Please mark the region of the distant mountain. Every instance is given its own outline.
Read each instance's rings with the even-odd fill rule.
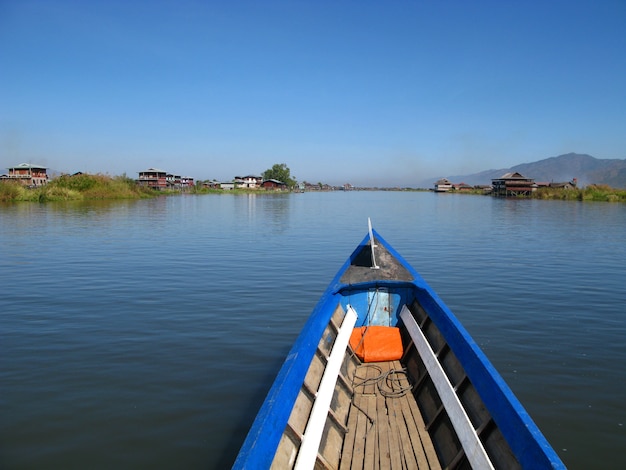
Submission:
[[[518,172],[527,177],[532,178],[537,182],[565,182],[577,178],[579,186],[585,186],[591,184],[604,184],[617,188],[626,188],[626,159],[598,159],[586,154],[571,153],[530,163],[519,164],[510,168],[483,171],[476,174],[447,176],[446,178],[455,183],[463,182],[472,185],[484,185],[491,184],[491,180],[499,177],[508,172]],[[424,182],[426,187],[432,187],[436,179],[428,183]]]

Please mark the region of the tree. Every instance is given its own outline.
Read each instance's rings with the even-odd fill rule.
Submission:
[[[290,170],[285,163],[281,164],[275,164],[269,169],[263,172],[262,175],[263,179],[266,180],[272,179],[280,181],[286,184],[290,189],[297,185],[297,181],[291,177]]]

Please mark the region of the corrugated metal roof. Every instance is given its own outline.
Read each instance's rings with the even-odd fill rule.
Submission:
[[[14,167],[10,167],[9,169],[41,169],[45,170],[47,167],[42,166],[28,163],[22,163]]]

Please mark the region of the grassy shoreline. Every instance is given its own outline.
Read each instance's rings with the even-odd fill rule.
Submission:
[[[0,182],[0,202],[44,202],[127,199],[145,199],[171,195],[190,194],[248,194],[252,193],[275,194],[274,192],[270,192],[247,189],[226,190],[195,187],[184,191],[176,190],[162,190],[158,191],[138,184],[132,179],[125,175],[119,176],[113,176],[98,174],[82,174],[73,176],[67,175],[52,179],[47,185],[34,188],[28,188],[16,182],[6,181]]]
[[[168,195],[180,195],[181,191],[172,190],[158,191],[139,185],[132,179],[125,175],[112,177],[107,175],[97,174],[83,174],[71,176],[67,175],[52,179],[47,185],[36,188],[28,188],[14,182],[0,182],[0,202],[36,202],[126,199],[145,199]],[[590,185],[584,188],[565,189],[559,188],[540,188],[531,195],[532,199],[581,201],[626,202],[626,190],[612,188],[605,185]],[[224,190],[195,187],[188,191],[192,194],[242,194],[259,193],[259,190],[238,189],[226,191]],[[464,194],[484,194],[482,190],[476,190]],[[260,191],[265,194],[276,194],[273,192]]]
[[[134,180],[125,176],[92,175],[85,174],[72,176],[62,176],[54,179],[44,186],[31,189],[14,182],[0,182],[0,202],[19,202],[23,201],[31,202],[67,201],[109,199],[137,199],[154,197],[160,195],[153,190],[137,185]]]
[[[626,202],[626,190],[620,189],[616,189],[606,185],[590,185],[583,188],[566,189],[554,188],[539,188],[531,197],[535,199],[558,200],[585,201],[616,202]]]
[[[575,188],[571,189],[557,188],[540,188],[535,191],[529,196],[518,196],[517,199],[532,199],[573,201],[588,202],[619,202],[626,203],[626,189],[618,189],[605,185],[590,185],[583,188]],[[482,195],[490,195],[489,193],[485,193],[481,188],[467,191],[450,191],[449,194]],[[516,198],[513,195],[509,198]]]

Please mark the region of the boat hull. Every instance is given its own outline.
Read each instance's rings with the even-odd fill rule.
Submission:
[[[283,364],[247,436],[233,468],[341,468],[351,459],[375,458],[381,468],[394,468],[400,458],[409,467],[421,460],[420,468],[564,468],[561,461],[507,385],[455,316],[415,270],[377,232],[370,232],[347,260],[321,297]],[[377,366],[386,373],[401,374],[411,388],[400,397],[368,397],[380,418],[376,421],[376,442],[388,444],[366,449],[367,426],[361,426],[361,435],[352,438],[363,418],[362,406],[358,405],[360,371],[369,366],[355,353],[361,345],[347,344],[345,338],[359,328],[365,331],[373,327],[400,329],[401,357],[381,362]],[[397,425],[389,421],[389,416],[403,415],[395,410],[405,409],[414,418],[400,434],[390,434]]]

